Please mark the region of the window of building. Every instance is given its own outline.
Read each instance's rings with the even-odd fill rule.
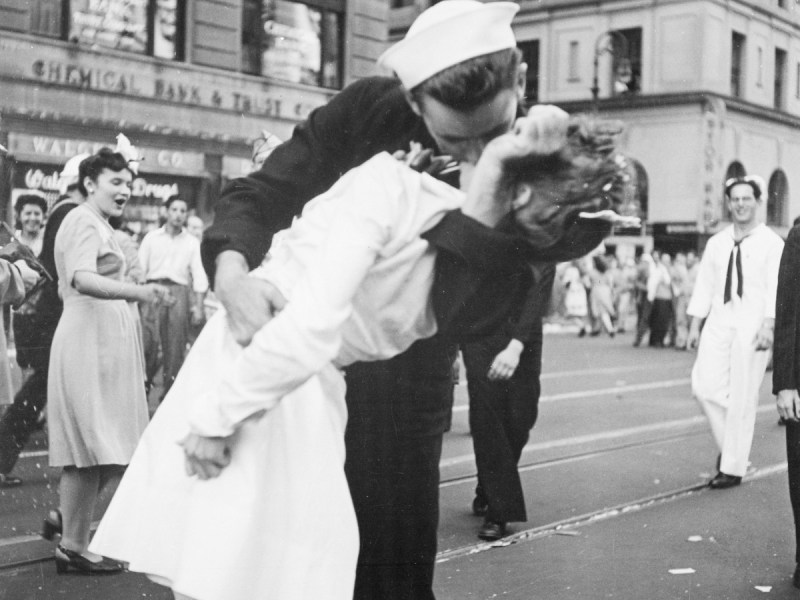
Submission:
[[[796,65],[796,87],[795,94],[796,98],[800,99],[800,63],[799,61]]]
[[[782,170],[776,170],[771,176],[769,180],[767,194],[767,215],[766,219],[768,225],[783,226],[787,225],[787,220],[788,180],[785,174]]]
[[[243,71],[285,81],[339,89],[342,84],[342,55],[345,0],[315,0],[307,2],[295,2],[287,0],[244,0],[242,39]]]
[[[746,36],[733,31],[732,36],[731,67],[731,95],[735,97],[742,97],[744,88],[743,84],[744,62],[744,56],[746,41]]]
[[[0,2],[0,29],[8,29],[60,39],[65,39],[77,44],[97,48],[106,48],[143,54],[173,60],[184,60],[184,9],[186,3],[175,0],[33,0],[22,4],[23,8],[13,11]]]
[[[62,4],[61,0],[36,0],[30,4],[30,33],[49,37],[60,38],[62,37],[64,25],[63,20]]]
[[[756,85],[759,87],[763,87],[764,56],[763,49],[762,47],[758,47],[756,60],[757,64],[757,76]]]
[[[539,99],[539,80],[540,58],[540,44],[539,40],[530,40],[528,41],[520,42],[518,46],[522,53],[522,61],[527,64],[526,81],[526,100],[530,103],[536,103]]]
[[[784,98],[785,88],[787,57],[787,52],[776,48],[775,53],[774,95],[774,108],[782,111],[785,107],[785,100]]]
[[[777,0],[778,7],[781,8],[786,8],[786,0]]]
[[[638,93],[641,88],[642,46],[642,28],[632,28],[621,30],[616,30],[611,37],[612,43],[613,73],[612,89],[614,95],[626,95]]]
[[[579,72],[579,50],[580,50],[578,41],[572,41],[569,43],[568,64],[568,81],[573,82],[580,81]]]

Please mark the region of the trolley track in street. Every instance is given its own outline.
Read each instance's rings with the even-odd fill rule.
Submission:
[[[642,448],[668,442],[708,435],[708,431],[695,431],[671,435],[649,440],[640,440],[627,442],[601,449],[584,451],[544,460],[520,463],[517,470],[521,473],[557,466],[583,460],[587,460],[635,448]],[[439,485],[440,489],[477,481],[477,473],[472,473],[468,475],[456,476],[442,479]]]

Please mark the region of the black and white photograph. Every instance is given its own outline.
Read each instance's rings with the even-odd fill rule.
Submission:
[[[800,35],[800,0],[655,0],[649,3],[504,0],[0,0],[0,600],[800,600],[800,196]]]

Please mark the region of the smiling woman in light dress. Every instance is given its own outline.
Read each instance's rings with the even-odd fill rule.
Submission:
[[[55,552],[56,566],[60,574],[72,568],[85,573],[107,573],[121,570],[120,564],[88,551],[90,526],[98,493],[108,484],[118,479],[130,459],[148,420],[141,346],[128,301],[155,302],[166,300],[169,292],[163,286],[128,283],[124,278],[126,267],[124,254],[108,222],[109,217],[120,215],[130,195],[132,172],[125,157],[104,147],[79,165],[79,186],[88,199],[68,214],[58,232],[55,242],[55,262],[64,309],[53,339],[49,370],[47,415],[50,465],[63,468],[59,486],[60,510],[51,511],[46,520],[43,533],[48,539],[61,530],[62,538]]]

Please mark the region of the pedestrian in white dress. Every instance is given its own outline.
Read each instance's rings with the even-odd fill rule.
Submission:
[[[692,374],[693,394],[704,410],[720,453],[717,475],[709,482],[710,487],[719,489],[738,485],[746,471],[753,438],[759,389],[766,370],[773,338],[778,273],[784,244],[781,238],[756,219],[764,188],[761,177],[733,178],[726,183],[725,192],[733,223],[709,239],[702,258],[695,286],[687,312],[692,318],[687,345],[698,350]],[[700,334],[700,321],[707,319]]]
[[[578,204],[595,209],[617,207],[627,181],[626,166],[606,150],[583,175],[591,179],[590,191],[573,185],[574,195],[562,194],[557,216],[551,210],[544,225],[536,219],[553,198],[524,183],[516,187],[512,205],[494,200],[507,175],[502,167],[510,156],[535,154],[564,144],[566,114],[553,107],[538,107],[513,131],[488,144],[467,196],[430,176],[412,171],[384,152],[367,161],[305,207],[302,217],[275,239],[269,260],[251,274],[275,285],[288,300],[286,307],[257,333],[248,347],[241,348],[229,331],[223,311],[213,317],[200,335],[166,399],[149,426],[91,545],[93,550],[130,563],[129,568],[171,587],[178,598],[205,600],[290,599],[351,600],[358,552],[358,533],[344,472],[345,382],[339,369],[356,361],[379,360],[397,355],[417,340],[433,335],[437,327],[429,296],[434,276],[435,251],[419,235],[437,224],[447,212],[458,208],[492,226],[511,209],[528,239],[555,232],[551,227],[577,216]],[[563,172],[575,177],[569,153]],[[556,178],[541,187],[560,187],[564,180]],[[569,139],[583,145],[581,135]]]

